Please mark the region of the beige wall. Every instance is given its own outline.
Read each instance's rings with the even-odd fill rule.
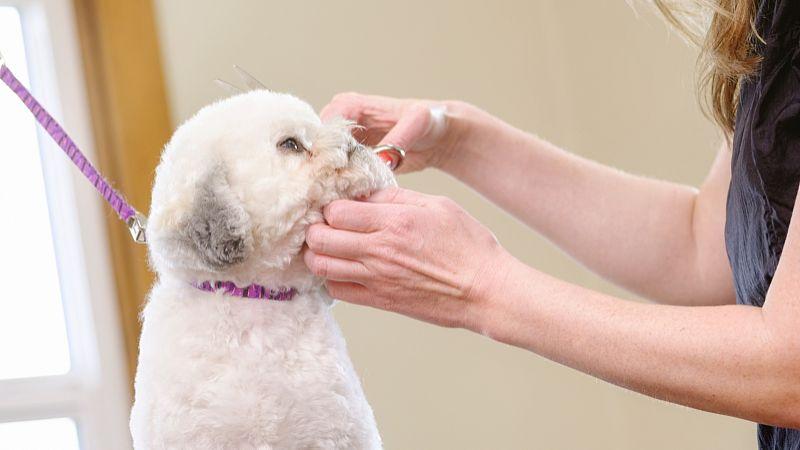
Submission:
[[[164,61],[174,117],[176,124],[221,94],[211,82],[215,77],[232,78],[231,65],[239,63],[276,90],[291,91],[319,108],[336,92],[350,90],[390,95],[464,99],[479,105],[518,126],[537,133],[577,153],[635,172],[697,184],[714,156],[715,134],[699,113],[692,91],[694,54],[641,4],[638,15],[622,0],[482,1],[279,1],[157,0]],[[619,389],[520,350],[500,345],[462,331],[440,329],[397,316],[340,304],[336,311],[389,449],[457,448],[462,449],[754,449],[754,428],[748,423],[670,405]],[[448,177],[432,171],[400,178],[402,186],[451,196],[494,230],[502,243],[521,259],[548,272],[580,284],[627,296],[585,271],[540,238]]]

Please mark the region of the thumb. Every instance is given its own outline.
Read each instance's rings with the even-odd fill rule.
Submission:
[[[389,144],[400,147],[405,150],[410,150],[416,142],[422,138],[428,130],[431,118],[429,109],[422,105],[414,105],[403,113],[393,128],[385,135],[379,144]]]

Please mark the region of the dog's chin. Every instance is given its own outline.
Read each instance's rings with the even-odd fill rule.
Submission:
[[[346,197],[351,200],[365,201],[380,189],[370,189],[366,190],[356,191],[353,195]]]
[[[397,186],[396,181],[392,172],[386,164],[369,150],[365,150],[358,155],[351,163],[349,170],[351,175],[355,175],[355,182],[347,189],[343,193],[342,198],[354,200],[364,200],[370,197],[375,193],[384,189]]]
[[[389,181],[373,183],[373,185],[366,188],[354,190],[343,197],[344,198],[352,200],[364,201],[370,198],[375,193],[384,189],[396,186],[393,178]]]

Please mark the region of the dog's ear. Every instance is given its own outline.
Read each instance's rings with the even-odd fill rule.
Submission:
[[[204,265],[213,270],[222,270],[244,261],[253,247],[251,232],[252,226],[251,221],[240,200],[230,188],[224,167],[220,165],[213,169],[198,187],[191,211],[182,229],[185,239],[189,242]]]

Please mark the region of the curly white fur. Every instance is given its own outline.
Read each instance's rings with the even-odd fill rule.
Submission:
[[[375,420],[348,356],[344,341],[330,311],[332,300],[305,267],[299,255],[308,225],[322,220],[321,208],[333,199],[358,197],[395,183],[390,170],[366,148],[354,141],[345,122],[323,124],[308,104],[292,96],[261,90],[242,94],[205,107],[177,130],[163,153],[154,184],[148,234],[151,264],[159,275],[144,311],[131,429],[136,449],[370,449],[382,447]],[[230,280],[243,287],[252,283],[296,288],[299,293],[291,302],[244,299],[200,291],[189,283],[207,280]],[[308,150],[293,152],[278,146],[286,138],[293,137]]]

